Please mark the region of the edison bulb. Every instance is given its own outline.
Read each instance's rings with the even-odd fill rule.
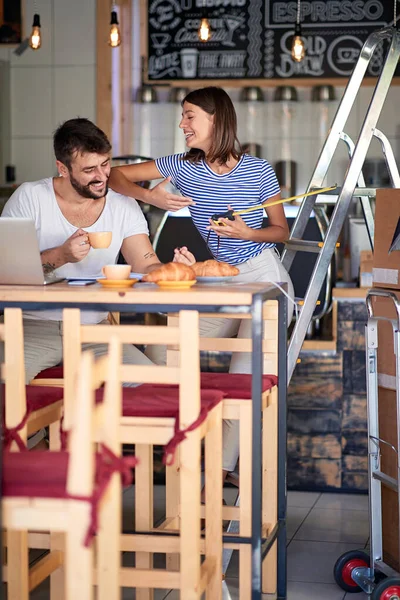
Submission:
[[[293,39],[292,46],[291,55],[294,61],[299,62],[300,62],[304,59],[305,55],[305,46],[303,41],[301,37],[296,35]]]
[[[29,43],[30,47],[34,50],[39,49],[41,46],[41,32],[40,17],[37,13],[34,16],[31,35],[30,34]]]
[[[121,43],[121,37],[118,25],[113,25],[111,26],[109,38],[109,45],[112,47],[118,47]]]
[[[109,37],[109,45],[112,47],[118,47],[121,43],[121,36],[119,28],[119,24],[116,11],[112,11],[111,14],[111,18],[110,25],[111,25]]]
[[[209,40],[211,36],[211,29],[210,24],[207,18],[202,18],[201,23],[198,33],[199,39],[204,42],[209,41]]]

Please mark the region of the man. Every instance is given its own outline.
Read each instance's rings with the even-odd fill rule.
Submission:
[[[43,267],[46,272],[57,270],[57,274],[66,278],[90,278],[101,275],[101,270],[104,265],[116,263],[120,251],[134,272],[146,273],[159,266],[159,261],[150,243],[146,221],[136,201],[108,189],[111,144],[104,133],[88,119],[78,118],[67,121],[58,128],[54,135],[54,149],[59,176],[22,184],[13,194],[5,205],[2,216],[31,218],[35,222]],[[59,364],[62,360],[62,310],[49,310],[24,312],[24,323],[26,381],[28,382],[44,369]],[[92,249],[89,243],[88,231],[112,231],[112,241],[107,249]],[[152,364],[150,360],[133,345],[124,345],[124,363],[139,364]],[[96,311],[82,311],[82,323],[107,323],[107,313]],[[104,345],[85,344],[85,349],[90,347],[98,357],[108,350]]]

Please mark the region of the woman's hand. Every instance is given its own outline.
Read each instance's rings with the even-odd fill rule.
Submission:
[[[148,203],[165,210],[175,212],[194,203],[191,198],[169,192],[166,188],[172,177],[168,177],[148,191],[147,201]]]
[[[188,247],[183,247],[179,248],[175,248],[173,262],[178,262],[189,265],[189,266],[193,265],[196,261],[196,260],[194,256],[187,248]]]
[[[210,218],[210,226],[207,228],[212,230],[219,236],[224,238],[241,239],[245,240],[247,239],[251,239],[251,233],[254,231],[249,227],[248,227],[240,215],[236,215],[233,221],[226,218],[222,218],[218,220],[224,225],[216,225]],[[229,210],[233,209],[229,204],[228,209]]]

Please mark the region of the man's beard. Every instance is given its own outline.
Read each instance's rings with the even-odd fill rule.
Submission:
[[[98,192],[97,193],[90,188],[91,184],[100,183],[100,181],[93,180],[90,184],[86,185],[81,184],[75,179],[70,172],[70,182],[75,191],[81,196],[85,198],[95,199],[99,199],[104,197],[108,192],[108,180],[106,183],[104,191]]]

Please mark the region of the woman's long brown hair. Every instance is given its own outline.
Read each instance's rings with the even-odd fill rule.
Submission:
[[[185,102],[196,105],[207,113],[214,116],[214,131],[212,145],[206,157],[203,150],[194,148],[189,150],[182,159],[195,163],[202,159],[206,159],[210,162],[216,162],[220,164],[226,164],[231,157],[237,160],[241,157],[243,153],[237,137],[237,119],[235,109],[229,96],[222,88],[210,86],[189,92],[181,103],[183,107]]]

